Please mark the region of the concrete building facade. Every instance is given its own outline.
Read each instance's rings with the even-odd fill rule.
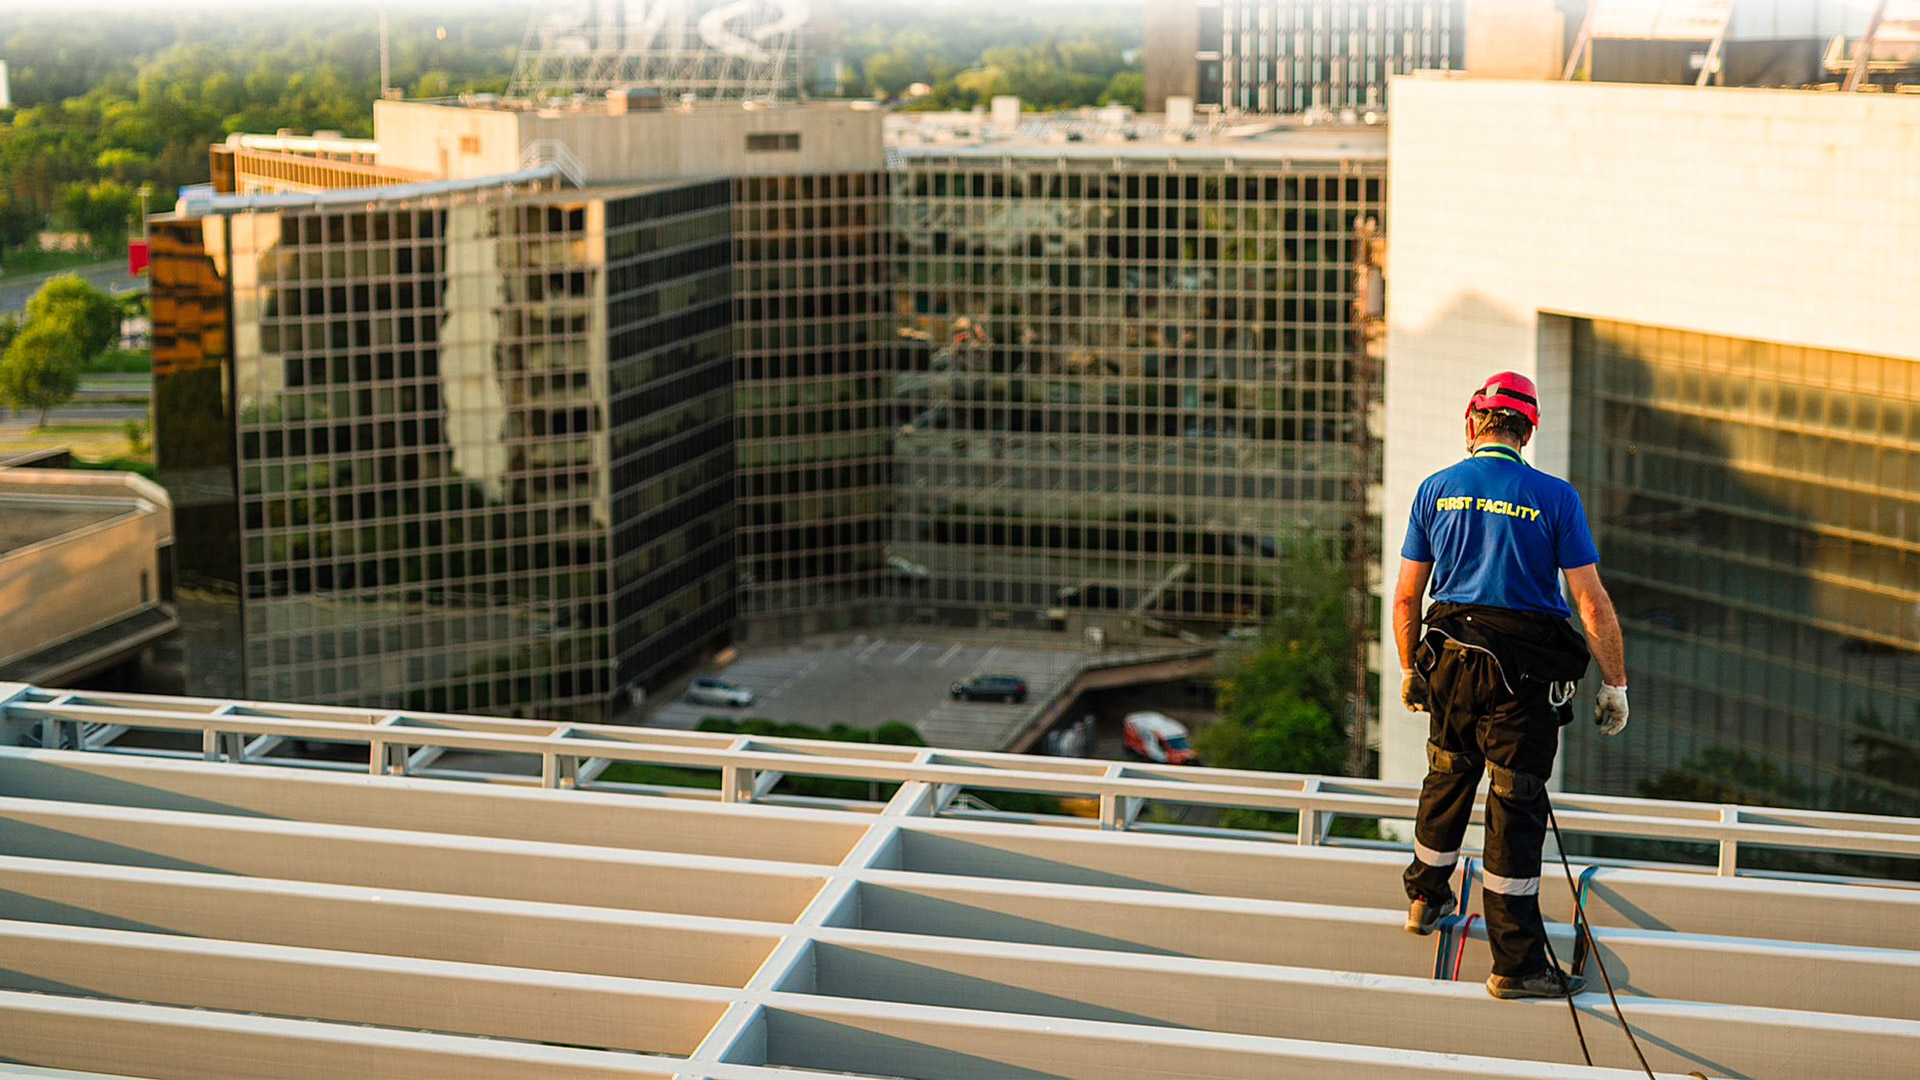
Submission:
[[[1391,138],[1392,302],[1389,313],[1383,573],[1395,574],[1410,496],[1423,476],[1459,458],[1463,401],[1488,372],[1518,369],[1540,383],[1544,421],[1528,457],[1581,487],[1626,630],[1635,719],[1620,739],[1601,743],[1583,720],[1568,728],[1563,781],[1574,790],[1723,792],[1753,800],[1916,812],[1920,732],[1920,546],[1920,455],[1920,266],[1909,256],[1920,241],[1920,112],[1896,97],[1586,84],[1532,84],[1410,78],[1395,82],[1396,120]],[[1382,775],[1407,779],[1424,770],[1425,719],[1401,711],[1389,663],[1383,684]],[[1836,253],[1816,268],[1809,253]]]

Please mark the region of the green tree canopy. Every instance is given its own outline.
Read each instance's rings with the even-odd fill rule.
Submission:
[[[138,198],[133,188],[116,180],[109,179],[88,183],[72,183],[61,188],[60,206],[76,228],[87,235],[90,244],[98,251],[110,251],[124,244],[130,230],[131,220],[138,208]]]
[[[12,407],[39,410],[39,427],[45,428],[50,409],[70,400],[78,389],[82,356],[76,339],[55,323],[30,323],[10,343],[0,361],[0,399]]]
[[[117,340],[124,307],[121,302],[76,274],[64,274],[46,281],[27,303],[26,325],[58,328],[75,340],[83,363],[97,357]]]
[[[1347,577],[1336,549],[1327,543],[1300,541],[1290,545],[1280,568],[1279,595],[1272,618],[1257,641],[1224,651],[1217,662],[1220,719],[1194,736],[1204,759],[1211,765],[1259,770],[1342,774],[1346,769],[1347,742],[1345,718],[1351,709],[1349,694],[1356,658],[1348,615]]]

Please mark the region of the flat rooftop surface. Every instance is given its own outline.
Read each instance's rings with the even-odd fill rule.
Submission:
[[[1210,122],[1204,118],[1183,127],[1168,127],[1165,117],[1098,108],[1056,113],[1023,113],[1012,130],[995,127],[989,115],[964,112],[893,112],[886,117],[885,136],[889,153],[907,158],[919,157],[1008,155],[1103,159],[1235,158],[1253,160],[1319,161],[1386,160],[1387,130],[1385,123],[1303,123],[1293,118],[1253,117]]]
[[[39,499],[0,497],[0,554],[52,539],[89,526],[124,516],[129,512],[125,506],[115,505],[90,506]]]
[[[1466,909],[1426,939],[1403,932],[1402,846],[1338,844],[1311,821],[1304,834],[1170,826],[1152,808],[1178,802],[1395,818],[1410,811],[1416,787],[1385,782],[454,716],[40,690],[0,689],[7,722],[101,725],[86,752],[0,749],[0,1062],[150,1076],[708,1077],[769,1080],[821,1077],[1345,1080],[1642,1076],[1598,989],[1575,999],[1597,1068],[1583,1064],[1565,1001],[1496,1002],[1483,991],[1488,957],[1470,860],[1455,875]],[[1909,1078],[1920,1055],[1920,890],[1885,881],[1755,877],[1723,850],[1723,872],[1668,863],[1579,865],[1597,945],[1653,1068],[1667,1076]],[[1563,794],[1555,799],[1568,832],[1920,855],[1920,821]],[[379,770],[264,765],[246,740],[276,730],[359,740]],[[537,780],[436,778],[421,753],[437,745],[510,755],[564,755]],[[106,752],[109,731],[155,727],[207,731],[229,761]],[[722,790],[600,783],[583,758],[724,771]],[[1044,792],[1099,806],[1100,822],[1049,811],[981,813],[958,794],[971,788]],[[1557,951],[1573,957],[1567,884],[1554,876],[1541,896]],[[778,776],[837,777],[872,795],[780,794]]]

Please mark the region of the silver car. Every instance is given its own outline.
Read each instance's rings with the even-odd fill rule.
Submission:
[[[726,707],[744,707],[752,705],[756,699],[752,691],[724,679],[712,676],[700,676],[693,680],[685,696],[686,700],[695,704]]]

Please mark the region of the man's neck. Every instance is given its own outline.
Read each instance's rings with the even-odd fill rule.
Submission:
[[[1510,453],[1517,456],[1521,454],[1522,447],[1517,443],[1495,435],[1487,435],[1474,440],[1469,446],[1469,455],[1477,454],[1484,450],[1497,450]]]

